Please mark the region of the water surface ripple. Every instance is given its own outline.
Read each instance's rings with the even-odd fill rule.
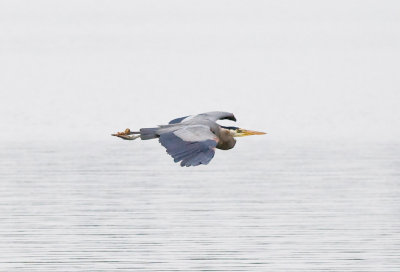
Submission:
[[[175,165],[156,142],[135,143],[122,141],[65,143],[1,143],[0,155],[0,271],[271,271],[400,271],[400,144],[357,144],[260,142],[251,140],[240,142],[234,150],[217,152],[216,157],[208,167],[184,168]]]

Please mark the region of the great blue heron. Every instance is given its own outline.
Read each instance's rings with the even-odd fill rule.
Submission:
[[[120,132],[111,135],[127,140],[134,140],[140,137],[142,140],[146,140],[158,138],[160,143],[166,148],[167,153],[173,157],[175,162],[181,161],[180,166],[196,166],[202,164],[208,164],[214,156],[215,152],[215,148],[225,150],[232,149],[235,145],[236,141],[233,137],[239,137],[253,135],[259,135],[266,134],[263,132],[251,131],[232,126],[228,127],[217,124],[216,121],[226,119],[236,121],[235,117],[232,113],[215,111],[191,116],[187,116],[171,120],[168,125],[163,125],[153,128],[142,128],[138,131],[134,132],[127,128],[124,132]]]

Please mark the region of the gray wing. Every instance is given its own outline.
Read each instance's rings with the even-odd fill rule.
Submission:
[[[196,115],[194,115],[186,116],[174,119],[169,122],[169,124],[174,124],[186,122],[192,122],[194,123],[200,119],[200,120],[207,119],[213,121],[228,119],[229,120],[236,121],[236,119],[233,113],[217,111],[212,111],[214,112],[208,112]]]
[[[209,127],[204,125],[190,125],[171,132],[162,133],[159,138],[160,143],[166,148],[167,153],[173,157],[175,162],[181,161],[180,166],[196,166],[202,164],[208,164],[214,156],[217,143],[217,136],[211,132]]]
[[[198,116],[203,116],[210,120],[214,121],[227,119],[229,120],[236,121],[236,119],[233,113],[225,112],[215,111],[213,112],[209,112],[201,114]]]
[[[169,124],[174,124],[182,122],[182,121],[188,117],[190,116],[185,116],[183,117],[177,118],[170,121]]]

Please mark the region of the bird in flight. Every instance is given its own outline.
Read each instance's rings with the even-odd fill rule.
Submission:
[[[162,125],[152,128],[141,128],[140,131],[132,131],[128,128],[123,132],[118,132],[111,135],[126,140],[134,140],[140,137],[143,140],[155,139],[158,138],[160,143],[165,147],[168,154],[172,156],[175,162],[180,162],[180,166],[196,166],[202,164],[207,165],[215,155],[215,149],[228,150],[233,148],[236,143],[235,137],[239,137],[253,135],[261,135],[267,133],[248,130],[232,126],[221,126],[215,121],[226,119],[236,121],[235,117],[232,113],[216,111],[195,115],[182,117],[171,120],[168,125]]]

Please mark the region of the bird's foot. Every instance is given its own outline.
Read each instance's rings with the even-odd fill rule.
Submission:
[[[131,132],[129,128],[128,128],[123,132],[118,132],[114,134],[110,134],[113,136],[115,136],[121,138],[125,140],[134,140],[139,137],[140,137],[140,135],[132,136],[129,135],[134,134],[139,134],[137,133]]]
[[[111,135],[113,136],[119,136],[130,135],[130,131],[131,132],[129,128],[128,128],[123,132],[118,132],[114,134]]]

